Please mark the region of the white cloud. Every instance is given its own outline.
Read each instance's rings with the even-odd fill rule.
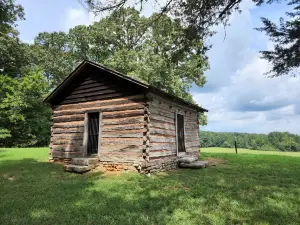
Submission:
[[[88,12],[87,10],[82,7],[80,8],[68,8],[66,11],[64,19],[62,24],[62,28],[64,31],[68,31],[69,29],[74,27],[78,25],[89,25],[96,21],[99,21],[103,15],[103,14],[98,15],[94,15],[92,12]]]
[[[193,96],[196,102],[209,110],[208,117],[208,126],[201,129],[216,131],[267,133],[275,130],[280,131],[287,131],[295,133],[300,133],[299,125],[300,121],[300,77],[295,78],[287,76],[276,78],[267,78],[264,74],[271,68],[268,62],[260,58],[259,52],[260,48],[266,49],[271,47],[272,45],[264,35],[252,28],[260,26],[253,23],[252,13],[253,5],[249,0],[242,4],[243,11],[242,15],[234,14],[230,21],[231,25],[226,31],[226,38],[223,42],[224,36],[223,27],[218,28],[219,33],[210,40],[213,45],[212,49],[209,53],[211,68],[207,75],[208,82],[205,88],[201,89],[193,90]]]

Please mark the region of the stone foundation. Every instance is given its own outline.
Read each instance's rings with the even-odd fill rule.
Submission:
[[[138,164],[130,163],[125,163],[105,162],[100,162],[99,166],[97,167],[101,170],[106,171],[127,171],[138,172]]]
[[[143,174],[155,173],[160,172],[166,171],[174,169],[178,167],[178,158],[176,157],[166,157],[162,158],[153,159],[149,162],[145,162],[147,161],[137,163],[131,162],[99,162],[97,166],[97,168],[104,172],[107,171],[113,171],[117,172],[126,171],[137,172]],[[49,159],[50,162],[59,163],[66,165],[70,164],[70,159],[51,158],[53,159]]]
[[[177,157],[166,157],[162,158],[156,159],[149,161],[151,162],[145,162],[141,165],[141,169],[139,172],[144,174],[151,173],[161,172],[170,170],[174,169],[178,167],[178,164]]]

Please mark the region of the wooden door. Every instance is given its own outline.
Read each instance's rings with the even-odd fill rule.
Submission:
[[[89,113],[88,116],[88,146],[87,151],[88,155],[90,155],[97,154],[98,152],[99,131],[99,112],[95,112],[97,113]]]
[[[184,129],[184,116],[180,114],[177,114],[177,142],[178,150],[179,154],[181,152],[186,152],[185,145],[185,138],[184,134],[185,136]]]

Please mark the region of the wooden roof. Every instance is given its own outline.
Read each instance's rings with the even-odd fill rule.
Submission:
[[[126,75],[109,68],[105,66],[92,62],[92,61],[85,60],[80,64],[79,64],[75,70],[67,77],[66,77],[60,85],[58,85],[44,101],[46,103],[50,103],[52,99],[54,99],[66,86],[72,82],[72,78],[77,74],[84,70],[87,66],[92,66],[100,69],[110,73],[123,79],[131,82],[145,89],[146,90],[159,94],[172,100],[178,101],[179,102],[190,107],[197,109],[197,111],[204,112],[208,112],[208,110],[201,107],[196,104],[193,104],[185,100],[174,95],[170,94],[155,87],[151,85],[146,84],[142,82],[132,78]]]

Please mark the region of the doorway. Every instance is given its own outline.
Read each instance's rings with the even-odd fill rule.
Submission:
[[[99,133],[99,112],[95,112],[93,113],[89,113],[88,116],[88,139],[87,154],[90,155],[94,155],[98,154]]]
[[[176,123],[177,131],[177,145],[178,153],[185,153],[186,151],[185,144],[185,140],[184,123],[184,115],[178,114],[177,115],[177,125]]]

